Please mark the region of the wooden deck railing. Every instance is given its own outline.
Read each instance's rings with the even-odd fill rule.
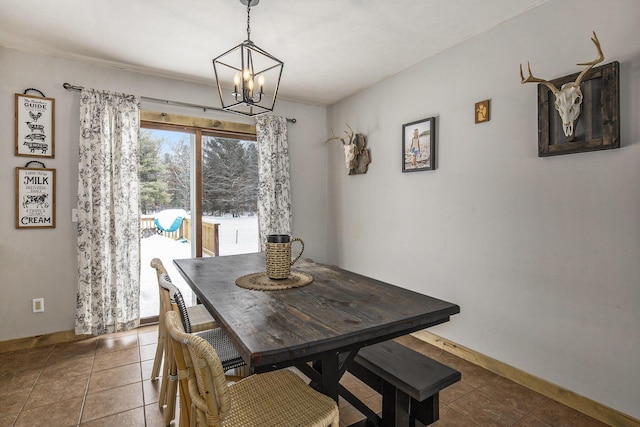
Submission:
[[[173,232],[160,231],[155,225],[153,215],[143,215],[140,219],[140,226],[141,230],[156,230],[157,233],[169,238],[176,240],[183,238],[186,240],[191,241],[191,221],[189,217],[184,218],[179,229]],[[203,253],[209,256],[219,256],[219,223],[212,223],[203,218],[202,227],[202,245]]]

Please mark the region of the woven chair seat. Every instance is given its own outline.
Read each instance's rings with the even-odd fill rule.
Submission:
[[[224,371],[240,367],[247,365],[246,364],[226,334],[219,328],[212,329],[194,334],[202,338],[210,344],[215,350],[222,364]]]
[[[229,383],[225,380],[224,369],[217,352],[206,340],[196,334],[185,333],[176,312],[167,312],[165,320],[167,330],[174,347],[180,346],[183,355],[191,355],[183,359],[189,367],[188,387],[191,404],[190,418],[192,425],[215,427],[317,427],[339,427],[339,410],[335,401],[310,387],[303,379],[291,371],[286,369],[248,376],[233,383]]]
[[[303,381],[299,376],[288,370],[280,370],[251,376],[229,385],[232,409],[229,417],[224,420],[223,427],[239,427],[250,426],[273,427],[294,426],[317,427],[324,427],[332,425],[332,420],[337,426],[338,408],[332,399],[314,390]]]

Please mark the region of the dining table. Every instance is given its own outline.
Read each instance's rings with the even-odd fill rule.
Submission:
[[[310,378],[312,386],[337,401],[340,394],[349,393],[340,384],[340,379],[359,350],[363,347],[395,338],[449,321],[451,316],[460,312],[458,305],[334,266],[315,262],[309,259],[301,259],[292,268],[292,273],[301,272],[311,277],[312,281],[306,285],[287,289],[267,290],[250,289],[237,284],[240,278],[265,271],[265,254],[260,252],[248,254],[173,260],[175,265],[202,304],[206,307],[230,339],[252,372],[259,373],[294,366]],[[427,278],[419,287],[428,289]]]

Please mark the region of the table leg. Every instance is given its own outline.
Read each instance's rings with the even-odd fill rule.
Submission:
[[[320,361],[321,365],[320,369],[321,379],[320,387],[322,393],[330,397],[338,403],[338,392],[339,388],[338,384],[339,380],[339,366],[338,353],[333,354],[324,355]]]

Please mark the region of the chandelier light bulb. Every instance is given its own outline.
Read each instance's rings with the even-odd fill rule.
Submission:
[[[236,95],[238,94],[238,87],[240,84],[240,74],[238,73],[237,72],[234,76],[234,90],[233,94]]]

